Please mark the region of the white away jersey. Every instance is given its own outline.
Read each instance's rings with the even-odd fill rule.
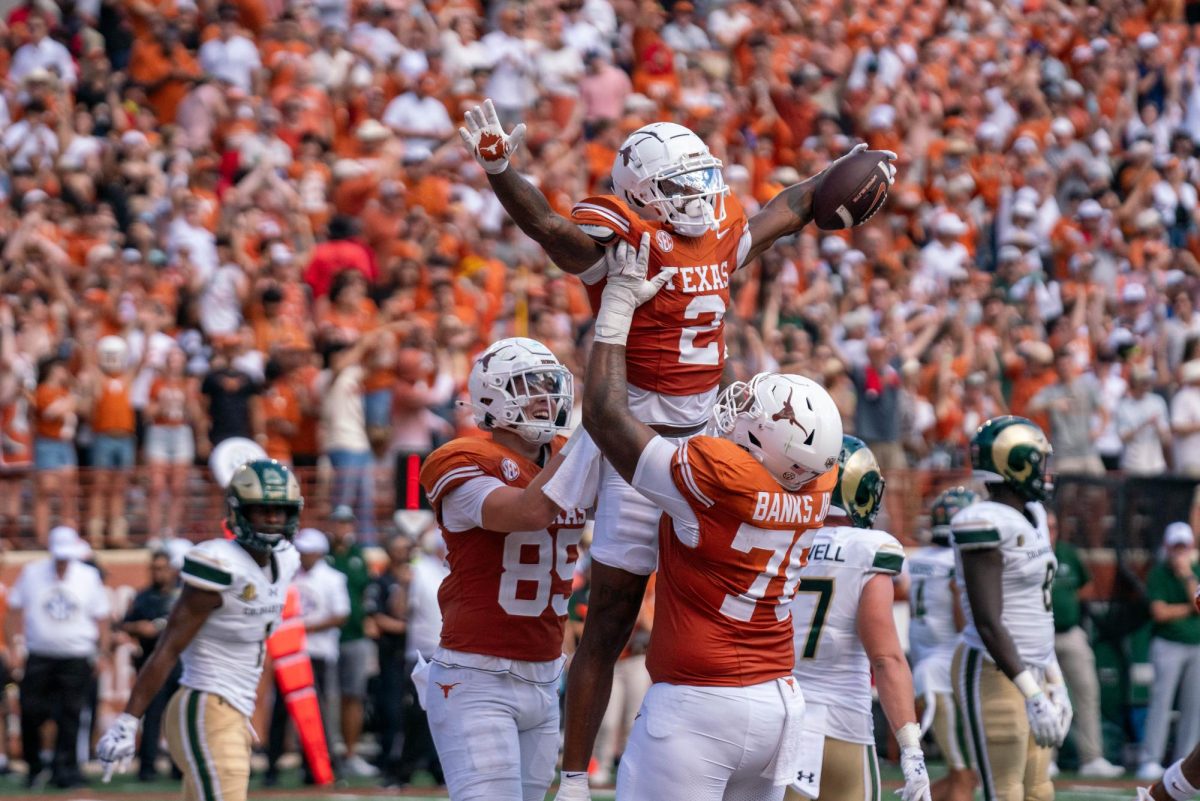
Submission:
[[[791,608],[795,636],[796,660],[794,671],[808,704],[827,706],[826,735],[853,743],[873,744],[871,675],[869,661],[857,631],[858,607],[863,586],[875,574],[896,575],[902,570],[904,551],[896,539],[882,531],[831,525],[811,533],[804,564],[799,570],[795,596]]]
[[[1003,559],[1002,586],[1003,600],[1002,623],[1012,639],[1023,661],[1029,665],[1044,666],[1054,660],[1054,628],[1051,607],[1051,588],[1057,566],[1049,536],[1046,513],[1041,503],[1028,503],[1026,507],[1035,524],[1019,511],[1006,505],[984,500],[956,513],[951,522],[952,538],[956,554],[956,569],[962,574],[962,551],[999,548]],[[961,638],[968,646],[987,652],[973,621],[968,597],[964,590],[961,602],[966,623]]]
[[[910,609],[909,635],[911,656],[914,665],[937,653],[952,654],[959,638],[954,619],[955,598],[953,588],[956,571],[955,553],[952,547],[924,546],[906,558],[905,571],[910,577],[909,601]]]
[[[198,544],[186,554],[181,574],[183,582],[201,589],[220,593],[222,605],[214,610],[181,656],[183,667],[181,684],[189,688],[219,695],[248,717],[254,713],[257,688],[263,665],[266,638],[280,620],[288,589],[299,568],[299,553],[290,546],[273,552],[273,566],[260,567],[242,546],[231,540],[215,539]]]

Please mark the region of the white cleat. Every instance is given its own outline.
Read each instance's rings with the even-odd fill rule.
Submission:
[[[1084,764],[1080,767],[1078,772],[1081,777],[1086,778],[1113,779],[1122,776],[1125,772],[1124,768],[1120,766],[1114,765],[1104,758],[1099,757]]]

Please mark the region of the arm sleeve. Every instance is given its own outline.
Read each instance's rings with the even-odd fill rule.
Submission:
[[[634,474],[632,485],[638,492],[664,510],[673,520],[676,534],[687,547],[696,547],[699,542],[699,522],[691,505],[676,486],[672,476],[672,460],[679,449],[660,435],[651,440],[643,451]]]
[[[456,533],[476,528],[483,528],[482,515],[482,507],[486,499],[495,489],[506,486],[501,480],[492,476],[481,475],[470,479],[454,489],[441,499],[442,522],[447,531]]]
[[[868,573],[881,573],[894,576],[901,573],[904,563],[905,556],[903,548],[898,541],[889,538],[875,551]]]

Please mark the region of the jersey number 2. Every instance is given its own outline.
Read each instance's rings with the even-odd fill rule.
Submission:
[[[720,363],[719,342],[714,341],[703,347],[697,347],[694,342],[700,334],[714,332],[719,329],[726,311],[725,301],[718,295],[699,295],[691,300],[683,313],[686,320],[696,320],[705,314],[712,314],[713,318],[709,322],[692,325],[684,328],[681,334],[679,344],[680,360],[681,364],[716,366]]]
[[[579,545],[582,529],[559,529],[556,539],[545,530],[509,533],[505,538],[503,564],[498,603],[508,614],[516,616],[540,617],[549,604],[557,616],[566,615],[569,595],[551,593],[554,576],[571,583],[574,573],[575,558],[569,548]],[[533,597],[518,598],[518,590],[522,583],[536,586]],[[537,561],[522,561],[522,553],[536,548]]]

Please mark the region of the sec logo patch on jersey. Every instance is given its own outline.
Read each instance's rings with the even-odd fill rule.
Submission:
[[[500,468],[503,476],[506,481],[510,483],[516,480],[520,474],[519,468],[515,462],[508,458],[504,458],[501,462]]]
[[[674,240],[670,233],[661,229],[655,233],[655,243],[659,250],[665,253],[672,251],[674,247]]]

